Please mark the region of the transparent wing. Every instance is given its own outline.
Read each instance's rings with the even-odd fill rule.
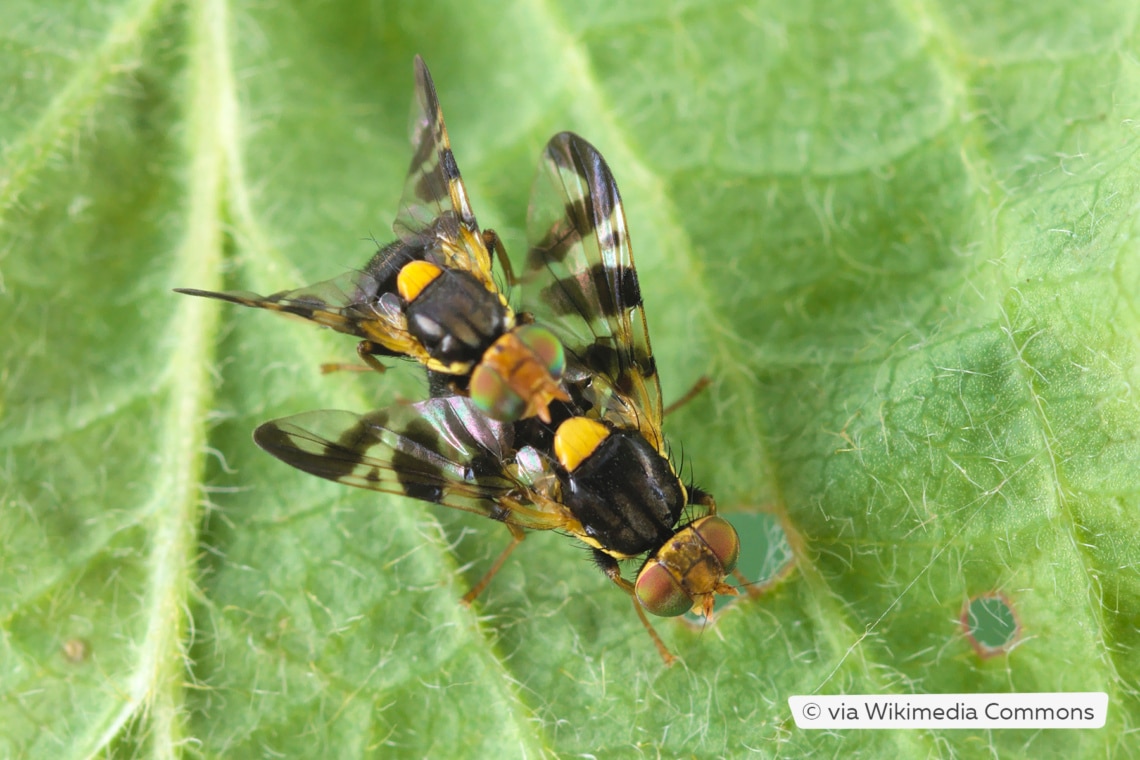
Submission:
[[[352,272],[339,278],[294,290],[280,292],[266,296],[246,291],[232,291],[218,292],[187,288],[176,288],[175,292],[194,296],[211,298],[250,307],[264,309],[298,317],[349,334],[363,336],[357,323],[343,313],[343,307],[351,301],[345,291],[353,289]]]
[[[301,414],[261,424],[254,433],[255,443],[272,455],[297,469],[332,481],[377,491],[398,494],[471,512],[514,525],[537,530],[582,528],[564,506],[545,498],[517,478],[508,464],[514,456],[512,427],[478,414],[467,398],[452,396],[411,404],[400,404],[363,415],[342,411],[325,410]]]
[[[401,239],[427,250],[427,258],[437,264],[471,272],[486,284],[493,286],[490,254],[484,243],[448,139],[442,111],[431,76],[421,57],[415,57],[416,86],[410,122],[410,137],[414,151],[404,188],[399,211],[393,229]]]
[[[423,253],[400,240],[379,250],[363,270],[344,274],[334,279],[297,289],[282,291],[266,296],[244,291],[217,292],[193,289],[175,289],[179,293],[216,299],[293,316],[331,328],[340,332],[371,340],[395,355],[409,355],[419,359],[425,354],[418,341],[407,332],[406,320],[396,293],[395,281],[401,267],[409,261],[422,257]]]
[[[625,427],[637,427],[659,450],[663,449],[661,396],[620,194],[606,162],[593,146],[574,133],[564,132],[554,136],[545,147],[531,197],[527,227],[530,246],[522,280],[522,307],[559,336],[568,354],[568,381],[577,383],[582,394],[601,409],[600,414]]]

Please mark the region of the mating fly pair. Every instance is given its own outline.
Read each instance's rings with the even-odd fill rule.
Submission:
[[[340,483],[397,494],[477,513],[506,524],[513,540],[465,600],[476,597],[528,530],[559,530],[589,545],[598,568],[633,598],[636,611],[667,663],[673,660],[643,612],[670,617],[691,610],[709,617],[716,594],[737,593],[724,579],[735,567],[740,545],[734,528],[718,516],[712,496],[681,481],[670,462],[662,431],[662,401],[620,197],[610,169],[595,148],[573,133],[559,133],[546,145],[532,195],[527,227],[530,246],[519,288],[523,310],[511,329],[539,331],[530,353],[545,360],[550,383],[518,387],[542,389],[540,402],[525,398],[513,407],[538,414],[493,414],[475,396],[480,387],[477,364],[469,379],[470,397],[464,395],[464,366],[428,362],[399,331],[383,336],[379,330],[391,324],[359,316],[393,313],[398,303],[409,329],[415,321],[416,288],[400,285],[413,263],[426,262],[446,276],[456,261],[475,261],[480,283],[491,283],[489,249],[501,250],[493,233],[479,235],[447,138],[433,85],[423,61],[417,57],[413,142],[415,153],[395,228],[402,241],[381,250],[362,274],[266,298],[248,294],[188,292],[291,313],[361,337],[360,356],[403,353],[421,360],[430,371],[433,398],[362,414],[326,409],[264,423],[253,433],[257,445],[293,467]],[[468,311],[473,302],[458,296],[441,306],[440,326],[474,322]],[[634,582],[624,578],[620,562],[645,557]],[[391,262],[396,254],[412,259],[395,274]],[[475,249],[485,256],[456,256],[450,251]]]

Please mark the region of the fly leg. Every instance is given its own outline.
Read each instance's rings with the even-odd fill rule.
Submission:
[[[387,369],[374,355],[380,348],[370,340],[362,340],[357,345],[357,353],[366,366],[346,363],[324,363],[319,366],[323,375],[339,371],[350,371],[361,372],[372,370],[383,374]]]
[[[676,659],[669,651],[647,618],[641,605],[636,598],[634,586],[631,582],[622,577],[620,567],[616,559],[596,549],[594,553],[594,561],[606,576],[629,595],[639,618],[653,642],[667,667],[673,665]]]
[[[678,399],[667,406],[663,411],[663,417],[669,415],[682,407],[691,401],[703,391],[711,384],[711,378],[707,376],[701,376],[689,390]]]
[[[484,590],[509,556],[525,537],[525,531],[520,527],[507,523],[506,527],[510,530],[512,537],[511,541],[480,580],[462,597],[462,603],[469,606]]]
[[[510,287],[516,285],[518,281],[515,275],[511,264],[501,240],[497,233],[491,229],[485,229],[482,234],[484,243],[488,250],[492,252],[499,261],[507,279],[507,283]]]

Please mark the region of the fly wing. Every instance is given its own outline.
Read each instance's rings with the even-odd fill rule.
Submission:
[[[423,252],[402,241],[397,241],[381,248],[361,271],[348,272],[336,278],[297,289],[282,291],[265,296],[246,291],[226,291],[220,292],[183,288],[174,289],[178,293],[215,299],[292,316],[379,344],[392,355],[410,355],[418,359],[424,354],[419,342],[408,333],[406,322],[396,291],[396,277],[404,264],[423,256]]]
[[[481,415],[466,398],[455,396],[399,405],[361,415],[345,411],[325,410],[300,414],[262,424],[254,433],[255,442],[273,456],[302,471],[343,484],[410,497],[483,515],[504,522],[535,530],[558,529],[573,531],[577,523],[566,508],[538,493],[520,479],[514,466],[513,427]]]
[[[661,431],[662,407],[659,381],[652,352],[620,194],[611,171],[599,152],[588,142],[571,132],[555,135],[546,145],[531,196],[527,227],[530,248],[522,281],[522,307],[557,335],[566,349],[568,361],[567,381],[578,385],[579,395],[600,408],[600,415],[624,427],[635,427],[661,451],[664,445]]]
[[[410,138],[414,151],[407,177],[394,230],[403,241],[428,249],[427,259],[441,266],[469,271],[494,290],[491,258],[482,237],[449,142],[442,111],[431,76],[421,57],[415,57],[415,93],[410,121]]]

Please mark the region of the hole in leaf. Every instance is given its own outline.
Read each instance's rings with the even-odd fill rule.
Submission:
[[[758,594],[782,579],[793,567],[793,553],[782,525],[776,515],[767,513],[735,513],[730,516],[718,513],[729,521],[737,531],[740,539],[740,554],[736,569],[747,580],[748,588],[741,588],[738,596],[717,596],[714,611],[719,613],[737,602],[748,598],[749,593]],[[706,624],[704,618],[687,612],[681,619],[698,627]],[[732,575],[726,581],[731,585],[740,586],[739,579]]]
[[[961,621],[964,630],[971,644],[981,657],[991,657],[1008,652],[1017,638],[1020,626],[1011,603],[1001,594],[987,594],[978,596],[970,600],[963,610]]]

